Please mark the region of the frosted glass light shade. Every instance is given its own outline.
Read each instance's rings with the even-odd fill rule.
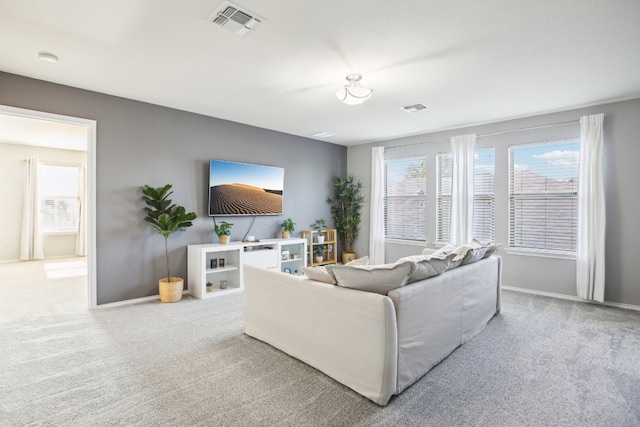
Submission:
[[[336,92],[336,97],[345,104],[351,105],[355,105],[363,103],[369,99],[372,95],[373,90],[366,88],[360,86],[359,81],[361,79],[361,75],[357,74],[352,74],[345,77],[349,83]]]

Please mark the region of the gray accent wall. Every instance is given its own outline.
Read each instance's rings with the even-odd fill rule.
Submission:
[[[157,186],[173,183],[173,200],[199,215],[193,227],[170,237],[170,251],[172,275],[186,277],[186,245],[218,241],[213,231],[213,219],[207,216],[208,159],[218,159],[285,167],[284,212],[283,216],[259,216],[255,220],[250,232],[259,239],[279,236],[281,221],[290,216],[296,224],[295,237],[318,217],[330,218],[329,207],[325,200],[332,190],[332,177],[346,174],[346,147],[281,133],[187,112],[0,72],[0,105],[89,119],[97,121],[96,181],[97,273],[97,303],[103,304],[156,295],[158,279],[166,276],[163,238],[152,231],[143,220],[141,189],[142,184]],[[218,219],[234,223],[231,240],[240,240],[250,228],[251,217],[227,217]]]
[[[428,181],[435,184],[435,153],[450,151],[449,140],[452,136],[473,133],[480,135],[495,134],[477,139],[477,148],[495,146],[496,152],[496,240],[504,245],[498,252],[503,256],[503,285],[532,290],[576,297],[575,272],[575,260],[537,257],[507,253],[505,249],[508,239],[507,219],[508,215],[508,145],[553,140],[579,134],[579,125],[554,126],[533,131],[500,133],[506,131],[579,120],[582,115],[604,113],[604,158],[607,226],[606,249],[606,278],[605,301],[640,306],[640,263],[638,257],[640,230],[638,223],[640,200],[638,187],[640,180],[640,99],[631,100],[478,126],[462,128],[363,145],[349,147],[347,153],[347,169],[363,182],[367,196],[371,187],[371,146],[395,147],[391,152],[410,152],[418,147],[428,154]],[[409,244],[405,242],[386,242],[386,261],[391,262],[405,255],[419,253],[424,246],[433,247],[433,237],[435,233],[435,185],[428,187],[429,244]],[[368,253],[369,237],[369,206],[367,198],[360,236],[355,248],[359,255]],[[428,112],[414,114],[411,119],[428,121]]]

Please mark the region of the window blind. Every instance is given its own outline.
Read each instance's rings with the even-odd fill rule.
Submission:
[[[495,159],[494,148],[475,150],[474,161],[474,204],[473,233],[474,237],[483,241],[495,241]],[[436,227],[437,241],[447,243],[450,239],[450,227],[452,180],[452,153],[442,153],[437,156],[437,223]]]
[[[63,166],[42,164],[40,170],[40,175],[39,179],[40,189],[40,205],[42,228],[43,232],[77,232],[79,220],[79,206],[78,202],[79,196],[79,168],[76,166]]]
[[[509,147],[509,247],[555,251],[572,252],[576,251],[578,170],[580,143],[578,139],[513,146]]]
[[[422,156],[385,160],[385,186],[384,203],[385,213],[384,217],[385,231],[385,237],[409,240],[427,241],[426,212],[426,158]]]

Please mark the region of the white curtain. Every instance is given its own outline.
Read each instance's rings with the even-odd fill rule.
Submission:
[[[26,165],[23,184],[24,192],[20,256],[20,260],[27,260],[44,259],[43,238],[41,229],[39,191],[38,187],[39,173],[39,160],[36,158],[26,159]]]
[[[384,147],[372,147],[372,154],[371,184],[370,225],[369,248],[369,256],[370,264],[383,264],[385,261],[384,220]]]
[[[86,202],[87,198],[86,187],[86,167],[84,164],[79,167],[78,202],[79,217],[78,220],[78,232],[76,236],[75,249],[75,256],[86,256],[87,254],[86,220]]]
[[[474,161],[474,150],[476,135],[474,134],[456,136],[451,138],[452,156],[452,184],[450,234],[450,242],[456,245],[465,244],[472,240],[473,224],[473,198],[474,192],[473,183]]]
[[[581,140],[579,172],[578,207],[578,225],[576,262],[577,296],[583,299],[604,302],[605,272],[605,210],[604,183],[602,162],[603,154],[603,114],[580,117]]]

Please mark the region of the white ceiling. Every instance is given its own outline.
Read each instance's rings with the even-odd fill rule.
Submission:
[[[208,21],[224,0],[114,0],[97,2],[82,0],[0,0],[0,70],[7,72],[180,109],[306,137],[319,132],[336,134],[325,141],[350,145],[614,101],[640,97],[640,1],[636,0],[348,0],[236,0],[242,6],[268,20],[243,38]],[[365,104],[347,107],[333,96],[349,73],[363,74],[362,85],[374,89],[373,97]],[[423,102],[431,109],[411,115],[399,107]],[[51,52],[61,59],[55,64],[38,61],[37,53]]]
[[[88,141],[88,128],[84,126],[48,120],[32,118],[9,114],[0,114],[0,142],[13,144],[26,145],[82,151],[87,151]]]

